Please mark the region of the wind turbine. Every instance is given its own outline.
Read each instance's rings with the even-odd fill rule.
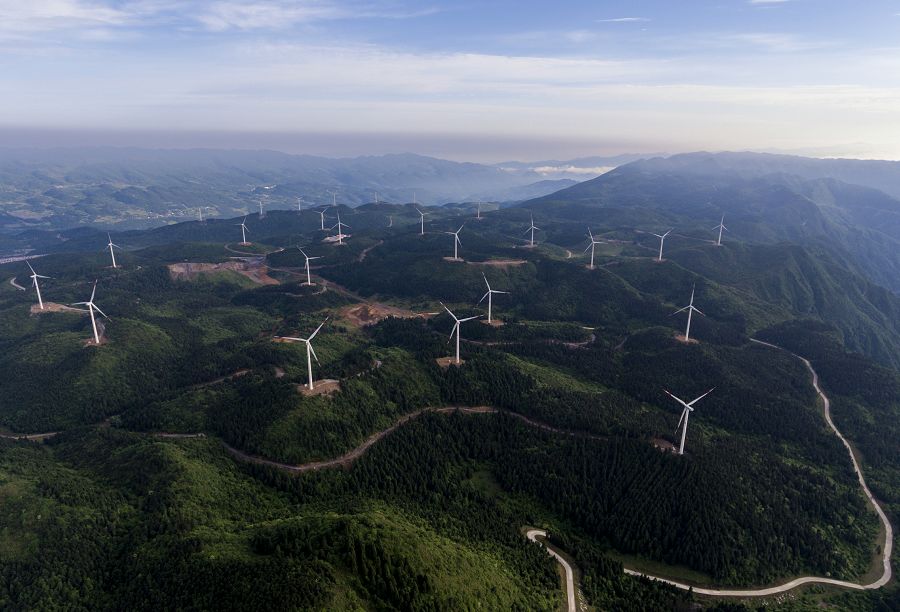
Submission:
[[[664,389],[664,392],[681,404],[684,408],[677,426],[676,427],[676,432],[683,422],[683,426],[679,449],[679,455],[683,455],[686,433],[688,422],[689,414],[694,411],[693,405],[713,391],[715,387],[690,402],[685,402],[668,391]]]
[[[534,248],[534,231],[540,229],[534,225],[533,220],[533,215],[531,218],[530,227],[525,231],[526,235],[530,230],[530,241],[529,248]]]
[[[714,230],[718,229],[718,236],[716,246],[721,246],[722,234],[723,230],[728,231],[728,228],[724,224],[724,213],[721,219],[720,224],[713,228]]]
[[[453,339],[454,334],[456,335],[455,356],[455,363],[460,365],[460,331],[461,323],[481,317],[478,315],[461,319],[458,319],[453,312],[442,303],[441,304],[450,315],[454,319],[455,323],[450,335],[450,339]]]
[[[477,220],[481,220],[481,213],[480,208],[481,202],[478,202],[477,205],[476,214],[476,218]]]
[[[316,362],[319,363],[311,342],[316,335],[317,335],[328,319],[327,317],[315,330],[308,338],[290,337],[276,337],[278,338],[294,342],[304,342],[306,345],[308,372],[308,387],[310,390],[314,390],[314,383],[312,373],[312,359],[315,358]]]
[[[302,208],[303,198],[302,196],[298,196],[297,199],[298,213],[302,212]]]
[[[424,225],[425,213],[422,211],[417,207],[415,207],[417,211],[420,215],[420,236],[424,236]]]
[[[93,330],[95,342],[98,346],[100,344],[100,340],[95,317],[94,310],[98,312],[104,317],[108,319],[109,317],[100,309],[95,305],[94,300],[97,285],[97,281],[95,280],[91,296],[89,300],[85,302],[73,303],[72,306],[79,305],[87,305],[90,314]]]
[[[393,220],[392,216],[389,215],[389,223],[387,227],[390,228],[393,226]]]
[[[109,249],[112,261],[112,267],[117,268],[114,252],[114,248],[122,248],[118,245],[115,245],[111,240],[110,234],[108,232],[108,244],[107,246]]]
[[[458,247],[461,243],[459,236],[460,231],[462,230],[465,224],[462,224],[456,232],[445,232],[445,233],[454,237],[453,242],[454,253],[453,258],[454,261],[458,261]]]
[[[202,223],[204,222],[203,215],[203,207],[201,206],[202,207],[198,207],[198,210],[199,222]]]
[[[325,216],[325,212],[330,208],[326,206],[323,210],[319,211],[317,211],[320,216],[320,229],[321,231],[325,231],[326,229],[324,225]]]
[[[689,312],[688,313],[687,325],[685,335],[685,341],[690,341],[690,330],[692,313],[696,312],[701,315],[706,316],[702,312],[693,305],[694,299],[695,287],[693,285],[690,300],[688,305],[672,313],[673,315],[685,311]]]
[[[259,218],[261,219],[266,217],[262,199],[260,199],[259,201],[258,199],[259,211]]]
[[[487,291],[479,301],[478,304],[480,304],[486,297],[488,301],[488,309],[487,322],[490,323],[492,322],[492,294],[507,294],[510,292],[495,290],[492,289],[484,273],[483,272],[483,277],[485,281],[487,287]]]
[[[592,233],[590,228],[588,226],[588,234],[590,243],[583,252],[587,252],[589,248],[591,252],[589,269],[594,269],[594,265],[595,245],[605,243],[605,241],[595,239]]]
[[[670,234],[672,230],[668,230],[665,234],[661,235],[653,233],[651,234],[661,239],[660,240],[660,244],[658,257],[657,262],[661,262],[662,260],[664,241],[666,237]]]
[[[240,226],[242,231],[242,240],[241,245],[246,245],[251,244],[246,241],[246,232],[249,231],[245,223],[246,219],[246,217],[244,217],[244,218],[240,224],[235,224]]]
[[[32,273],[30,276],[33,281],[33,285],[36,291],[40,309],[42,310],[44,309],[38,281],[38,278],[43,278],[47,279],[52,277],[38,275],[28,261],[25,261]]]
[[[343,245],[342,240],[344,236],[342,229],[344,227],[349,228],[350,226],[342,223],[340,219],[339,209],[336,214],[337,214],[337,224],[329,229],[333,229],[337,228],[338,234],[337,233],[338,241],[338,245]]]
[[[307,276],[307,286],[312,286],[310,268],[309,262],[312,260],[322,258],[322,256],[315,256],[311,257],[307,255],[303,249],[298,246],[298,248],[305,258],[305,268]]]

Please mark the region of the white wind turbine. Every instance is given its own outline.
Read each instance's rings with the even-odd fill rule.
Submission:
[[[332,230],[336,228],[338,232],[337,234],[338,240],[338,245],[343,245],[343,241],[342,241],[345,236],[343,233],[343,228],[350,228],[350,226],[341,222],[340,215],[338,210],[336,214],[337,216],[337,221],[336,225],[331,228]]]
[[[302,212],[302,208],[303,198],[302,196],[298,196],[297,199],[298,213]]]
[[[251,244],[246,241],[246,232],[249,231],[245,223],[247,218],[245,216],[240,224],[235,224],[241,226],[242,236],[242,240],[241,245],[246,245]]]
[[[308,286],[312,286],[310,268],[310,261],[317,259],[322,258],[322,256],[315,256],[311,257],[307,255],[303,249],[298,246],[298,248],[305,258],[305,268],[307,276],[307,281],[305,284]]]
[[[533,215],[531,218],[530,227],[526,230],[526,234],[530,232],[530,242],[529,247],[532,248],[535,246],[534,241],[534,231],[541,229],[534,225],[533,220]]]
[[[416,208],[417,211],[420,215],[420,235],[424,236],[424,228],[425,212],[424,212],[417,207]]]
[[[312,359],[315,358],[316,362],[319,363],[311,342],[316,335],[317,335],[328,319],[327,317],[315,330],[308,338],[290,337],[277,337],[281,339],[294,342],[304,342],[306,345],[308,372],[308,387],[310,390],[314,390],[314,384],[312,372]]]
[[[588,230],[588,234],[590,243],[583,252],[587,252],[589,248],[591,253],[590,258],[590,263],[589,268],[594,270],[594,265],[595,245],[605,243],[605,241],[595,239],[589,227]]]
[[[718,231],[718,236],[716,246],[721,246],[722,234],[723,230],[725,231],[729,231],[727,227],[724,224],[724,214],[723,214],[719,225],[715,226],[713,229]]]
[[[459,260],[458,255],[458,246],[462,244],[459,238],[459,235],[465,224],[464,222],[455,232],[445,232],[445,233],[454,237],[453,242],[454,253],[452,258],[455,262]]]
[[[713,391],[716,388],[713,388],[690,402],[685,402],[664,388],[664,392],[681,404],[684,408],[677,426],[676,425],[676,430],[683,425],[679,449],[679,455],[683,455],[688,420],[690,412],[694,411],[693,405]]]
[[[653,233],[652,234],[660,239],[660,244],[658,257],[657,262],[661,262],[662,260],[664,241],[666,237],[670,234],[672,230],[668,230],[665,234],[661,235]]]
[[[258,199],[259,211],[259,218],[261,219],[266,217],[262,199],[260,199],[259,201]]]
[[[89,311],[92,324],[95,342],[98,346],[100,344],[100,340],[94,312],[94,309],[101,314],[104,318],[109,318],[94,302],[95,292],[96,294],[97,281],[95,280],[91,296],[89,300],[85,302],[73,303],[72,306],[81,305],[87,305]]]
[[[488,302],[488,309],[487,322],[490,323],[492,322],[492,294],[508,294],[509,292],[505,291],[493,290],[490,285],[484,273],[483,272],[483,277],[485,281],[487,287],[487,291],[479,301],[478,304],[479,304],[487,298]]]
[[[702,312],[693,305],[694,299],[695,287],[693,285],[690,300],[688,305],[672,313],[673,315],[685,311],[689,312],[688,313],[687,325],[685,335],[685,341],[690,341],[690,332],[692,313],[696,312],[701,315],[706,316]]]
[[[454,319],[455,323],[450,335],[452,341],[454,334],[456,335],[455,356],[455,363],[460,365],[460,331],[461,323],[479,318],[482,315],[478,315],[461,319],[458,319],[454,313],[442,303],[441,304],[450,315]]]
[[[325,215],[325,214],[329,208],[330,207],[326,207],[320,211],[317,211],[320,216],[320,229],[321,231],[325,231],[326,229],[324,225]]]
[[[198,212],[199,222],[202,223],[203,223],[204,219],[203,218],[203,207],[201,206],[202,207],[198,207]]]
[[[476,218],[477,220],[481,220],[481,204],[479,201],[477,204],[476,214]]]
[[[112,263],[112,267],[117,268],[114,252],[114,248],[122,248],[118,245],[112,243],[111,238],[108,232],[108,242],[107,249],[108,247],[110,252]]]
[[[393,220],[392,216],[389,215],[389,223],[387,227],[390,228],[393,226]]]
[[[30,277],[33,281],[33,285],[36,291],[40,309],[42,310],[44,309],[38,281],[38,278],[48,279],[52,277],[50,277],[37,274],[31,265],[28,261],[25,261],[32,273]]]

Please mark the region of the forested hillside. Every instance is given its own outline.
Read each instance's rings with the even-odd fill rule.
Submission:
[[[252,244],[238,245],[242,217],[116,234],[118,268],[100,248],[107,238],[89,230],[68,233],[42,256],[29,260],[39,274],[45,309],[40,309],[24,262],[0,264],[0,499],[0,607],[12,609],[269,609],[273,610],[458,609],[556,610],[565,598],[553,559],[523,535],[527,527],[541,528],[575,561],[585,604],[599,610],[742,609],[743,603],[729,604],[623,573],[623,566],[707,587],[769,586],[803,574],[870,583],[880,566],[883,538],[841,442],[828,427],[806,366],[791,351],[810,359],[832,401],[834,420],[856,447],[871,488],[894,521],[900,514],[900,438],[892,434],[900,416],[898,297],[862,276],[825,245],[758,242],[735,228],[721,248],[706,242],[694,216],[640,207],[597,208],[561,204],[534,207],[538,245],[527,248],[528,209],[491,210],[479,221],[469,209],[428,209],[423,236],[415,208],[385,204],[338,210],[350,228],[338,247],[315,213],[279,211],[246,219]],[[873,610],[896,601],[896,588],[854,595],[817,586],[750,603],[797,611],[835,604]],[[666,391],[688,400],[710,391],[691,412],[684,455],[677,454],[681,407]],[[96,345],[85,306],[95,282],[102,342]],[[652,236],[665,220],[677,226],[660,263]],[[584,251],[587,225],[599,239],[593,270]],[[452,362],[454,317],[462,318],[459,364]],[[693,292],[696,308],[687,342],[685,306]],[[303,341],[319,327],[311,365]],[[491,325],[485,322],[487,282],[493,290]],[[460,261],[448,260],[460,224]],[[41,440],[15,440],[16,434],[43,434]],[[783,351],[751,342],[753,337],[781,346]]]

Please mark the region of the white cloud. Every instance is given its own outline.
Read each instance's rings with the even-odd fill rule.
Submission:
[[[580,176],[598,176],[613,170],[616,166],[584,167],[580,167],[569,165],[563,166],[542,166],[529,168],[535,172],[544,175],[569,174]]]
[[[599,23],[617,23],[640,22],[647,22],[651,20],[643,17],[621,17],[619,18],[600,19],[596,20]]]

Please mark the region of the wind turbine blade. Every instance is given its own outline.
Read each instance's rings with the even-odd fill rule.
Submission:
[[[458,234],[463,228],[465,224],[465,222],[464,222],[455,233]]]
[[[308,259],[310,259],[308,255],[307,255],[303,249],[298,246],[298,250]]]
[[[110,318],[95,304],[91,303],[91,306],[96,310],[104,317],[108,319]]]
[[[501,294],[508,294],[511,292],[506,291],[494,290],[492,290],[492,293]]]
[[[89,303],[87,302],[79,302],[75,303],[72,303],[68,304],[71,306],[80,305],[86,305]]]
[[[681,426],[681,425],[684,420],[685,416],[688,411],[688,407],[685,407],[682,412],[675,431],[677,432]]]
[[[460,323],[476,319],[481,317],[483,315],[475,315],[477,316],[473,316],[465,318],[459,320],[459,324]]]
[[[314,260],[319,259],[324,257],[322,256],[315,256],[311,257],[306,258],[310,260]]]
[[[462,244],[460,239],[458,235],[459,234],[454,234],[456,243],[457,243],[461,246]]]
[[[593,244],[594,243],[590,244],[584,249],[583,253],[588,251],[593,245]]]
[[[490,292],[491,289],[490,285],[489,283],[484,272],[482,274],[485,281],[487,287]]]
[[[95,282],[93,286],[92,293],[89,302],[93,302],[95,295],[97,285],[97,281],[95,279]]]
[[[275,338],[276,338],[293,341],[298,342],[303,342],[307,340],[303,338],[293,337],[275,336]]]
[[[459,321],[458,320],[456,317],[449,308],[448,308],[441,302],[439,302],[441,305],[455,321]]]
[[[673,394],[669,391],[665,389],[664,388],[664,392],[671,397],[684,406],[687,407],[687,404],[682,400]]]
[[[35,270],[33,268],[30,263],[26,260],[26,264],[27,264],[32,273],[32,274],[36,274]]]
[[[687,310],[692,307],[688,306],[686,306],[672,313],[670,316],[674,316],[674,314],[677,314]]]
[[[326,322],[327,322],[328,318],[326,318],[316,329],[310,336],[308,339],[310,341],[317,335]]]
[[[708,391],[702,395],[693,400],[687,404],[686,405],[687,407],[691,407],[691,406],[711,393],[715,388],[715,386]]]
[[[485,298],[487,298],[491,292],[490,289],[489,291],[485,293],[481,299],[479,300],[477,304],[479,304],[483,302]]]
[[[309,347],[310,351],[311,354],[318,364],[319,363],[320,363],[316,354],[313,346],[312,343],[307,340],[308,341],[306,341]]]
[[[448,344],[452,341],[454,334],[458,332],[459,327],[460,323],[461,322],[457,321],[452,329],[448,339]]]
[[[704,317],[706,315],[701,311],[695,307],[691,306],[690,308],[695,312],[696,312]]]

